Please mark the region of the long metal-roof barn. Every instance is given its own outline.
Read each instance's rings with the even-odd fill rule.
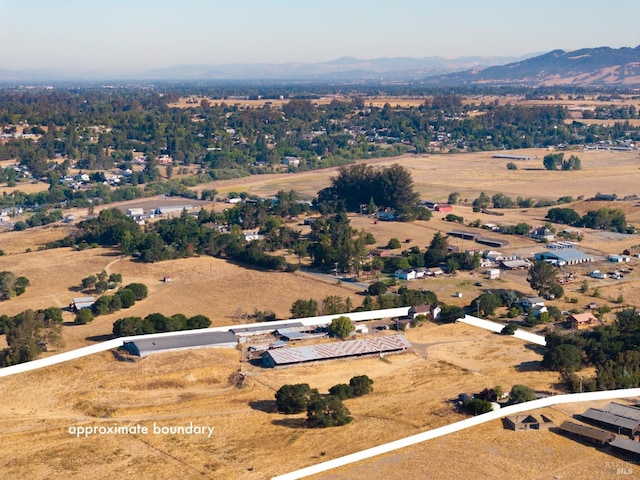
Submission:
[[[231,332],[204,332],[200,334],[189,334],[151,338],[143,338],[124,343],[124,347],[130,354],[142,357],[152,354],[187,349],[220,347],[235,348],[238,342],[237,337]]]
[[[265,352],[262,356],[262,364],[266,367],[272,367],[298,364],[324,360],[388,353],[399,353],[410,349],[411,345],[403,335],[391,335],[380,337],[329,343],[310,346],[272,350]]]

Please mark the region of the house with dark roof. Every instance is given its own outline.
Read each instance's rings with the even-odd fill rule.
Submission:
[[[552,420],[544,415],[540,415],[539,418],[533,415],[516,415],[505,417],[504,422],[506,427],[515,431],[536,430],[547,429],[554,424]]]

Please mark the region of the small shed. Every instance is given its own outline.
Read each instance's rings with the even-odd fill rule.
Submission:
[[[485,272],[487,279],[491,280],[500,278],[500,270],[498,269],[490,269]]]
[[[91,296],[87,297],[83,297],[73,298],[70,307],[72,311],[77,312],[85,308],[91,308],[94,303],[95,303],[96,299]]]

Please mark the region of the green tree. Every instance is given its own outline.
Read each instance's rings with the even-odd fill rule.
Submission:
[[[279,388],[275,395],[278,411],[285,413],[300,413],[306,411],[310,399],[319,395],[316,389],[311,389],[308,384],[287,384]]]
[[[18,296],[24,293],[26,286],[28,286],[30,282],[27,278],[22,276],[18,277],[12,272],[8,271],[0,272],[0,300],[6,300],[14,296]]]
[[[527,279],[532,289],[536,291],[540,295],[545,297],[551,295],[557,298],[563,295],[563,290],[558,281],[558,270],[550,264],[541,260],[539,261],[534,261],[531,267],[530,266]]]
[[[387,283],[383,282],[378,281],[380,282],[375,282],[369,285],[368,287],[368,291],[369,295],[375,296],[384,294],[387,292],[388,288]]]
[[[543,159],[543,164],[546,170],[557,170],[563,163],[564,153],[557,153],[555,154],[550,154],[546,155]]]
[[[132,291],[135,295],[137,301],[142,300],[147,297],[148,293],[148,289],[146,285],[139,283],[132,283],[124,287],[124,288]]]
[[[536,399],[536,396],[534,390],[527,386],[519,384],[512,386],[510,393],[510,399],[512,403],[521,403],[534,400]]]
[[[501,306],[500,298],[497,294],[491,293],[484,293],[477,298],[476,298],[474,302],[478,310],[480,310],[481,314],[485,316],[494,314],[496,309]]]
[[[352,398],[354,397],[353,389],[350,385],[346,384],[339,384],[332,386],[329,390],[329,394],[338,398],[342,400]]]
[[[439,265],[444,260],[448,253],[448,248],[447,237],[439,232],[436,232],[432,239],[430,244],[424,256],[424,260],[425,266],[431,267]]]
[[[401,244],[398,238],[391,238],[388,243],[386,247],[388,249],[397,249],[401,248]]]
[[[132,290],[128,289],[120,289],[118,292],[119,298],[120,296],[122,308],[128,308],[134,305],[136,300],[136,295]]]
[[[464,403],[464,407],[466,411],[473,415],[480,415],[492,411],[492,407],[491,402],[478,398],[474,398]]]
[[[307,407],[307,425],[312,428],[322,428],[345,425],[352,421],[349,410],[344,406],[340,398],[331,395],[324,397],[317,395],[311,399]]]
[[[92,313],[91,309],[87,308],[82,308],[76,313],[75,322],[77,324],[86,324],[92,322],[94,319],[93,313]]]
[[[297,299],[292,305],[290,309],[291,314],[291,318],[301,318],[314,317],[318,315],[318,305],[316,300],[312,299],[307,300],[301,299]]]
[[[354,327],[349,317],[343,316],[332,319],[331,323],[329,326],[329,334],[332,336],[336,336],[343,339],[348,337],[354,329]]]
[[[570,371],[577,371],[581,369],[583,365],[582,358],[582,351],[576,346],[569,344],[559,344],[548,349],[543,358],[542,364],[544,367],[552,370],[561,371],[565,370]]]
[[[353,396],[357,397],[362,396],[369,393],[373,391],[373,386],[374,381],[365,375],[355,376],[350,379],[349,386],[352,388]]]
[[[97,282],[97,277],[94,275],[90,275],[90,276],[83,278],[81,281],[82,288],[86,290],[89,290],[94,288]]]
[[[459,200],[460,196],[460,193],[458,192],[451,192],[450,194],[449,192],[447,203],[453,205],[457,204]]]

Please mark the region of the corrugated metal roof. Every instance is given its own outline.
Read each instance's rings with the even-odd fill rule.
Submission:
[[[616,437],[612,442],[611,440],[610,445],[625,451],[640,455],[640,442],[625,438],[621,437]]]
[[[574,248],[569,249],[564,249],[559,251],[549,252],[544,252],[538,255],[548,259],[554,258],[558,260],[564,261],[568,263],[573,262],[583,262],[593,260],[593,256],[584,253]]]
[[[237,338],[232,332],[207,332],[198,334],[193,333],[166,337],[154,338],[144,338],[127,343],[133,343],[141,356],[145,356],[154,353],[171,350],[207,347],[218,346],[226,344],[233,344],[237,343]]]
[[[269,325],[269,323],[265,323],[264,325],[261,325],[249,327],[243,327],[233,328],[229,330],[235,333],[258,332],[266,332],[275,331],[277,326],[279,330],[280,329],[284,328],[301,327],[305,325],[301,322],[290,322],[292,323],[280,324],[276,325],[278,326]]]
[[[590,408],[580,415],[586,420],[591,420],[609,425],[616,428],[622,428],[634,431],[638,429],[640,421],[623,417],[610,413],[605,412],[594,408]]]
[[[640,422],[640,408],[621,404],[615,402],[611,402],[602,409],[602,411],[637,421]]]
[[[396,351],[411,348],[411,344],[407,341],[403,335],[392,335],[381,337],[339,342],[292,348],[288,348],[275,351],[266,352],[265,355],[270,355],[276,365],[290,364],[360,355]]]

